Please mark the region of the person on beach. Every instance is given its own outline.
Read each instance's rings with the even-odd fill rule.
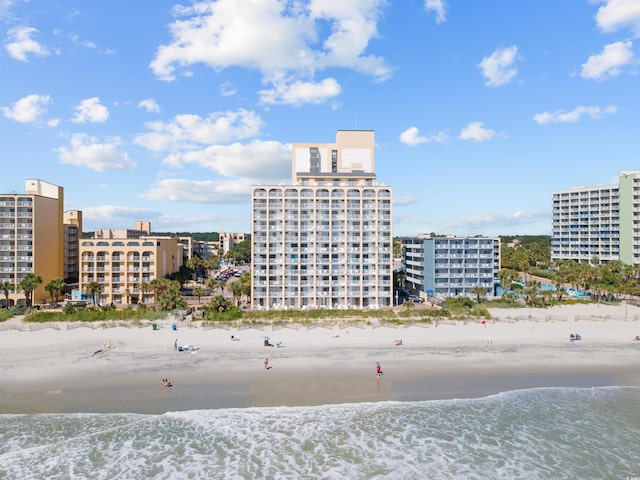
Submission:
[[[264,364],[264,368],[268,370],[269,368],[269,362],[268,358],[265,358],[263,364]]]
[[[174,343],[174,350],[177,351],[178,349],[178,340],[176,339]]]
[[[233,335],[231,335],[231,341],[238,341],[241,340]]]
[[[380,363],[378,362],[376,362],[376,367],[377,377],[381,377],[383,375]]]
[[[162,383],[164,388],[172,387],[172,384],[169,379],[162,379]]]

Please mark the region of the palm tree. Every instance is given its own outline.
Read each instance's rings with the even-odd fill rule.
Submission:
[[[144,300],[145,294],[151,290],[151,287],[149,282],[144,281],[140,283],[140,288],[142,292],[142,295],[139,303],[140,303],[144,304]]]
[[[51,305],[53,305],[57,300],[60,292],[63,291],[66,285],[62,278],[56,277],[47,283],[44,288],[50,294],[51,298]]]
[[[475,286],[471,291],[472,294],[476,295],[477,303],[480,303],[481,299],[481,295],[482,296],[486,295],[486,289],[483,287],[479,286]]]
[[[207,280],[206,285],[209,289],[210,288],[214,294],[216,289],[221,287],[222,282],[219,281],[214,278],[211,278]]]
[[[30,308],[32,305],[33,297],[33,293],[37,286],[42,283],[42,279],[40,276],[33,273],[29,273],[17,284],[24,293],[27,308]]]
[[[0,290],[2,290],[5,296],[5,308],[9,309],[9,294],[14,290],[14,286],[12,282],[2,281],[4,282],[0,282]]]
[[[94,306],[98,303],[97,302],[96,298],[98,294],[102,292],[102,288],[101,284],[95,281],[94,281],[87,283],[86,289],[88,293],[92,295],[93,302]]]
[[[165,280],[156,278],[152,280],[149,283],[151,291],[153,291],[154,295],[154,304],[159,302],[160,295],[161,295],[166,287]]]
[[[197,296],[198,298],[198,304],[202,303],[201,302],[201,296],[205,294],[206,292],[204,288],[202,286],[198,285],[193,289],[193,294]]]

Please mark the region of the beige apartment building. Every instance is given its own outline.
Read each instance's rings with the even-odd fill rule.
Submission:
[[[63,245],[64,239],[63,214],[64,188],[38,179],[26,179],[24,194],[0,194],[0,283],[7,282],[13,286],[8,300],[11,306],[24,302],[24,293],[17,286],[27,274],[32,273],[40,276],[43,282],[33,293],[33,304],[48,300],[49,296],[43,288],[53,278],[63,278],[64,273],[63,262]],[[3,304],[5,295],[1,295]]]
[[[247,240],[247,236],[243,233],[225,232],[219,232],[219,251],[221,256],[229,252],[237,244]]]
[[[143,288],[154,279],[162,279],[167,275],[178,271],[183,264],[183,246],[176,237],[150,236],[150,222],[137,222],[135,230],[122,230],[102,229],[96,230],[93,239],[83,239],[80,243],[80,272],[79,294],[73,297],[77,300],[92,300],[87,291],[87,285],[94,281],[101,285],[102,290],[97,300],[100,304],[153,303],[153,291]]]
[[[299,143],[292,145],[292,185],[257,185],[252,187],[252,266],[252,307],[257,309],[357,308],[378,308],[392,306],[392,188],[377,182],[374,170],[374,131],[342,130],[337,132],[335,144]]]

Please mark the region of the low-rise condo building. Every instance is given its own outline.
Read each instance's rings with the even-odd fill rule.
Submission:
[[[444,237],[424,237],[402,238],[402,243],[406,277],[404,283],[429,296],[444,297],[461,296],[476,297],[475,287],[483,288],[484,292],[483,296],[489,298],[495,296],[495,283],[500,267],[500,239],[496,238],[448,236]]]
[[[162,279],[167,275],[178,271],[183,264],[183,247],[176,237],[150,236],[150,222],[138,222],[135,230],[115,230],[103,229],[97,230],[93,239],[83,239],[80,243],[80,262],[81,268],[79,288],[80,296],[76,295],[75,300],[92,300],[86,287],[90,282],[100,283],[101,291],[96,300],[99,304],[150,303],[154,302],[154,293],[148,284],[155,279]]]

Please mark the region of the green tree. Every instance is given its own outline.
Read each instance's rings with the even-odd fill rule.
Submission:
[[[96,281],[92,281],[87,284],[86,288],[87,294],[91,294],[94,306],[99,305],[98,300],[97,302],[97,297],[102,291],[102,285]]]
[[[66,286],[65,282],[62,278],[56,277],[47,283],[44,288],[50,294],[52,306],[56,302],[59,296],[60,292],[62,292]]]
[[[196,286],[195,286],[193,290],[193,294],[197,296],[198,300],[198,304],[202,303],[201,302],[201,297],[206,293],[205,289],[202,286],[198,285]]]
[[[2,281],[4,282],[0,282],[0,291],[1,289],[4,294],[5,298],[5,308],[9,308],[9,298],[10,292],[14,291],[14,286],[12,282]]]
[[[211,289],[214,294],[217,288],[221,288],[221,292],[222,291],[224,286],[223,282],[219,281],[214,278],[207,279],[206,286]]]
[[[206,260],[204,266],[207,278],[210,276],[212,271],[217,271],[219,264],[220,259],[218,255],[213,255],[208,259]]]
[[[204,273],[204,267],[205,261],[200,257],[195,255],[188,259],[186,266],[191,270],[194,282],[196,281],[199,273]]]
[[[167,275],[166,278],[170,280],[177,281],[180,285],[181,290],[187,282],[192,278],[194,274],[194,270],[188,266],[182,265],[177,272],[174,272]]]
[[[476,300],[478,304],[479,303],[481,302],[481,297],[483,297],[487,293],[485,288],[480,286],[475,286],[471,291],[472,294],[476,296]]]
[[[215,312],[220,313],[230,310],[233,306],[232,302],[227,298],[221,295],[213,296],[210,301],[208,306],[211,310]]]
[[[249,239],[238,243],[233,246],[229,253],[229,258],[233,258],[235,262],[240,264],[249,263],[251,260],[251,242]]]
[[[20,289],[24,292],[27,309],[32,306],[33,297],[33,293],[38,286],[38,285],[42,283],[42,279],[40,276],[33,273],[28,273],[18,284]]]
[[[160,292],[163,287],[163,280],[161,279],[156,279],[158,278],[151,280],[149,283],[150,290],[153,291],[154,295],[154,300],[153,304],[158,303],[158,300]]]
[[[144,304],[144,300],[146,293],[150,292],[152,290],[151,286],[149,282],[143,281],[140,285],[140,289],[142,293],[142,296],[139,303],[140,303]]]
[[[181,296],[181,292],[180,283],[176,281],[164,279],[157,282],[156,304],[158,304],[161,310],[166,310],[164,311],[186,308],[187,304]]]

